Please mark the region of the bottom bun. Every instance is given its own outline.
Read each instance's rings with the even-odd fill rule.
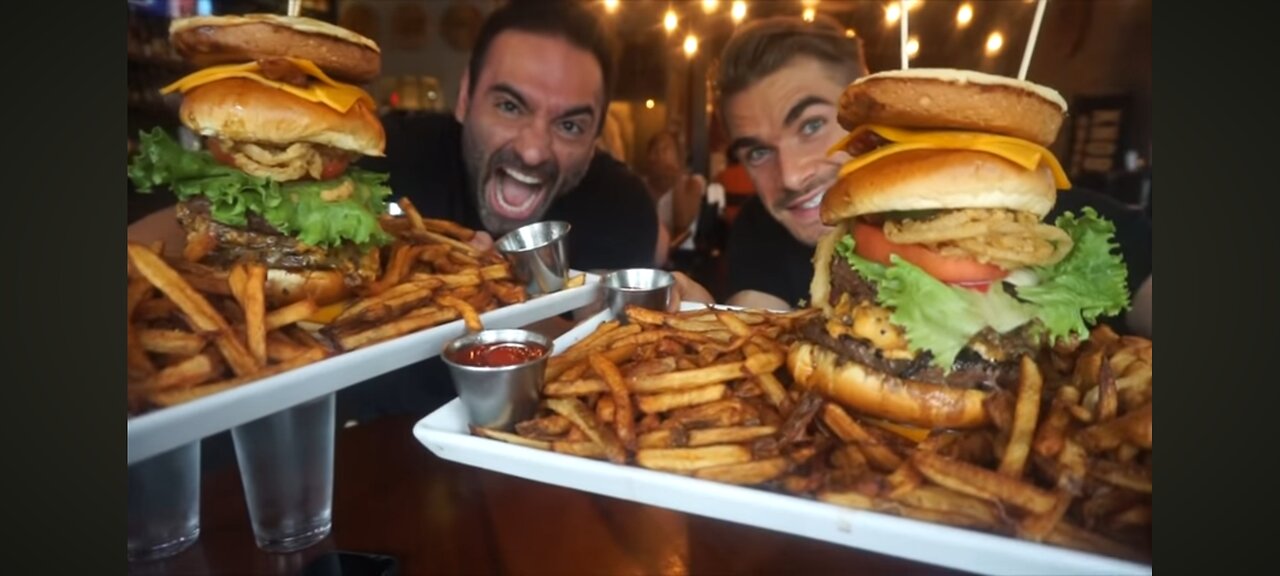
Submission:
[[[269,306],[278,307],[310,297],[319,306],[323,306],[343,300],[351,295],[351,290],[341,272],[330,270],[297,270],[268,268],[265,290],[265,297]]]
[[[983,403],[990,393],[974,389],[961,389],[891,376],[856,362],[842,360],[835,352],[809,342],[797,342],[791,346],[787,359],[787,366],[797,385],[803,389],[812,390],[846,407],[867,415],[926,428],[972,428],[982,426],[990,422]]]

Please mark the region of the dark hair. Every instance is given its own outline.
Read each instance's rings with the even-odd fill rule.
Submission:
[[[847,38],[842,26],[828,16],[820,15],[814,22],[806,22],[797,17],[779,16],[753,21],[742,26],[732,35],[722,52],[716,80],[717,96],[721,110],[729,98],[748,88],[761,79],[777,71],[799,56],[809,56],[847,73],[849,83],[868,72],[860,38]]]
[[[603,82],[604,107],[608,107],[612,94],[612,83],[616,62],[616,51],[612,38],[601,21],[583,2],[568,0],[509,0],[506,4],[491,13],[482,26],[470,56],[468,94],[473,93],[481,69],[484,65],[489,47],[498,35],[509,30],[514,30],[562,38],[578,48],[591,52],[601,68]]]

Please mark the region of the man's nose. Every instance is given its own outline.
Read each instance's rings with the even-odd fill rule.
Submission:
[[[806,189],[814,174],[814,167],[818,164],[813,159],[807,157],[799,151],[791,149],[779,149],[779,163],[784,184],[787,189],[802,191]]]
[[[551,137],[549,128],[540,122],[532,122],[522,128],[517,141],[516,150],[524,164],[531,167],[540,165],[551,157]]]

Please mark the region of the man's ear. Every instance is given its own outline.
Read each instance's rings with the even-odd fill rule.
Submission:
[[[459,123],[463,123],[469,106],[469,86],[470,82],[469,69],[464,69],[459,86],[454,112],[455,118]]]

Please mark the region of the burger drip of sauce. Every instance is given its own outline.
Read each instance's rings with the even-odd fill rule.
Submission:
[[[498,342],[473,344],[453,352],[449,359],[458,364],[470,366],[488,368],[514,366],[536,360],[546,355],[547,348],[535,343]]]

